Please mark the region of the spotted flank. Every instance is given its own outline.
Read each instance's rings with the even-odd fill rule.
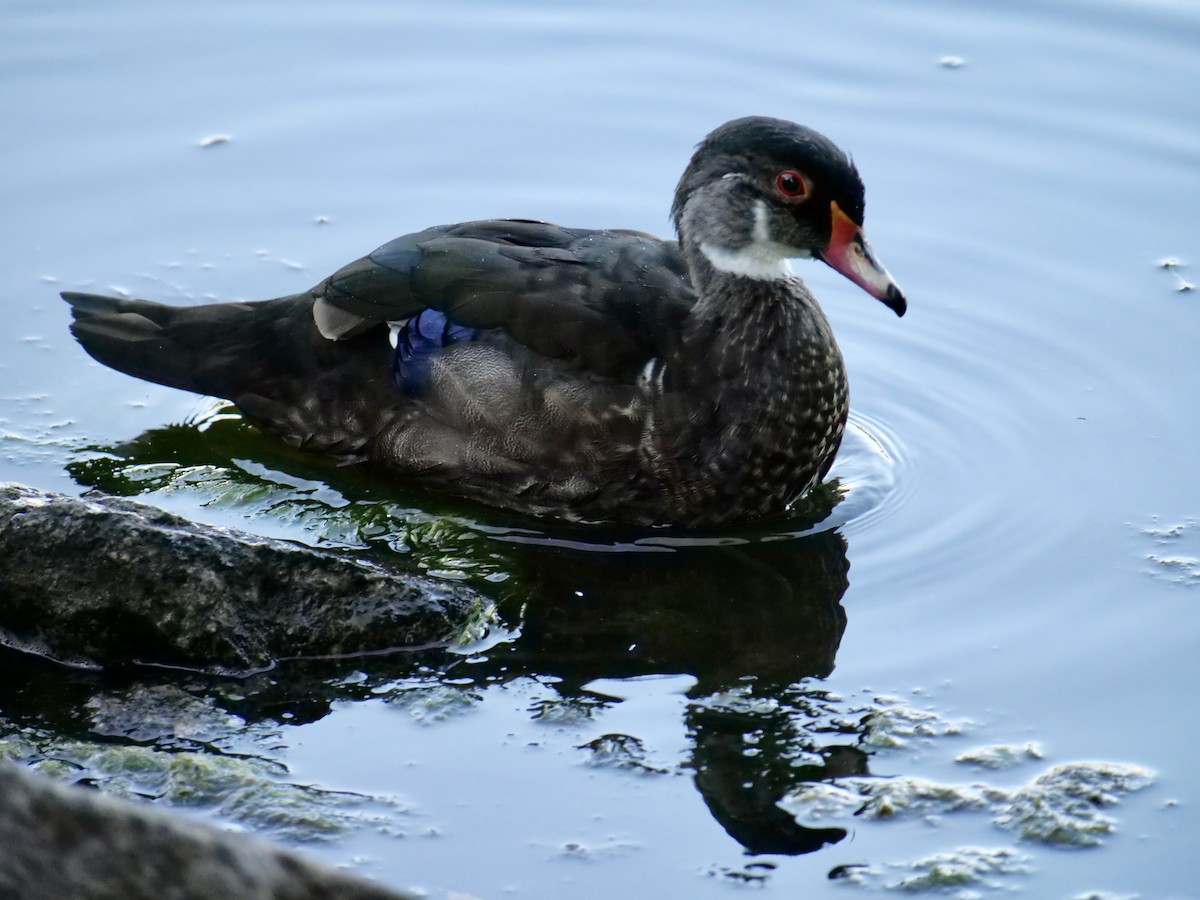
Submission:
[[[459,325],[451,321],[440,311],[429,308],[395,325],[394,344],[396,350],[394,360],[393,375],[396,385],[409,396],[416,396],[423,392],[428,383],[432,361],[443,349],[459,342],[472,340],[477,334],[476,329]]]

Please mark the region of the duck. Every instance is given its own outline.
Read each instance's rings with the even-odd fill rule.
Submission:
[[[593,524],[711,528],[783,514],[830,470],[847,423],[848,387],[844,360],[823,309],[790,265],[793,259],[822,261],[901,316],[907,299],[863,236],[864,186],[854,162],[834,142],[811,128],[777,118],[752,115],[722,124],[699,142],[676,187],[671,212],[677,241],[634,230],[565,227],[533,219],[499,219],[438,226],[397,238],[337,271],[307,292],[267,300],[183,306],[79,292],[61,294],[73,311],[72,333],[84,350],[103,365],[147,381],[231,401],[246,420],[297,448],[379,471],[379,477],[534,517]]]

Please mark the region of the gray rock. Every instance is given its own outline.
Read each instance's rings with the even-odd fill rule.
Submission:
[[[396,900],[414,898],[317,865],[247,836],[227,833],[134,803],[119,801],[81,787],[66,787],[10,764],[0,762],[0,897],[18,897],[27,900],[70,898],[77,900],[253,900]]]
[[[147,505],[112,497],[82,499],[5,483],[0,486],[0,643],[75,664],[101,666],[137,663],[186,667],[227,674],[243,674],[291,657],[340,655],[460,642],[481,629],[491,613],[491,604],[471,588],[424,576],[392,572],[372,564],[233,530],[197,524]]]

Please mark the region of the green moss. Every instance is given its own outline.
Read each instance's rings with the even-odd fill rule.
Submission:
[[[403,812],[394,801],[292,783],[277,777],[286,771],[279,764],[263,759],[234,757],[198,752],[174,752],[139,746],[109,745],[71,741],[29,751],[42,757],[33,766],[38,772],[73,782],[85,776],[103,792],[127,798],[148,798],[167,805],[207,810],[260,832],[297,841],[324,840],[361,827],[382,826],[394,833],[401,830],[399,819]]]

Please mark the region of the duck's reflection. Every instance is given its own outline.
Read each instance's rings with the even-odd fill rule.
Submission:
[[[846,590],[848,565],[842,536],[832,531],[792,540],[674,548],[668,551],[603,553],[536,548],[520,557],[519,582],[529,591],[520,640],[508,647],[508,663],[534,668],[548,666],[571,687],[595,678],[684,672],[698,678],[697,691],[702,694],[729,688],[745,676],[785,684],[802,677],[828,675],[847,620],[839,601]]]
[[[60,669],[8,654],[0,655],[0,667],[14,670],[0,679],[0,711],[17,718],[55,719],[55,703],[63,704],[56,726],[82,727],[74,714],[95,696],[126,689],[131,681],[183,684],[189,697],[203,695],[247,722],[305,723],[326,716],[336,701],[373,698],[378,687],[408,678],[501,683],[533,675],[569,700],[590,696],[587,685],[594,680],[665,674],[693,676],[685,720],[692,749],[687,765],[713,817],[749,853],[798,854],[843,838],[842,829],[806,829],[775,804],[799,782],[865,771],[866,759],[853,733],[833,736],[816,723],[829,712],[818,680],[831,672],[847,619],[841,601],[849,581],[845,540],[834,530],[795,536],[753,535],[673,542],[658,535],[606,547],[487,527],[472,542],[480,554],[501,558],[511,577],[499,589],[501,609],[514,635],[465,663],[461,657],[438,650],[356,659],[294,661],[238,684],[177,673],[129,673],[69,676]],[[75,477],[127,493],[146,489],[146,466],[200,457],[220,468],[223,483],[246,469],[233,461],[261,449],[252,433],[219,423],[202,437],[191,427],[159,431],[74,467]],[[403,555],[394,555],[393,565],[412,564]],[[312,515],[311,492],[303,500]],[[287,471],[287,459],[272,462]]]
[[[845,541],[836,531],[826,531],[801,538],[734,545],[677,548],[667,553],[600,554],[559,549],[528,554],[521,583],[531,587],[519,639],[493,652],[489,665],[508,674],[550,674],[562,679],[557,688],[565,694],[580,693],[591,679],[684,673],[695,676],[686,722],[693,749],[689,763],[697,785],[715,819],[750,853],[800,854],[845,837],[842,829],[805,829],[775,804],[797,783],[865,769],[866,755],[852,745],[821,750],[805,726],[811,720],[804,707],[810,698],[799,684],[830,674],[847,619],[840,601],[849,583]]]

